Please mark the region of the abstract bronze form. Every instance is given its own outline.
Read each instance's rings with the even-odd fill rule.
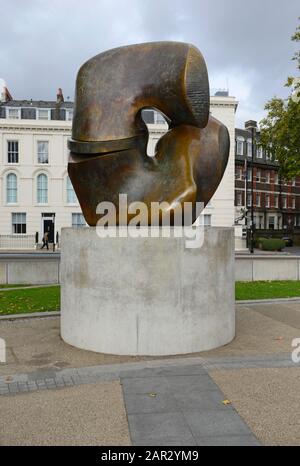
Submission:
[[[227,128],[209,115],[209,88],[207,71],[204,59],[198,49],[189,44],[174,42],[159,42],[126,46],[104,52],[87,61],[80,69],[77,77],[72,137],[69,142],[70,150],[68,172],[88,225],[95,226],[101,215],[96,213],[97,205],[102,201],[110,201],[117,207],[119,194],[127,194],[129,203],[141,201],[147,204],[149,215],[146,221],[150,224],[151,202],[167,202],[171,213],[171,222],[175,223],[173,209],[185,202],[202,202],[206,205],[219,185],[226,167],[229,153],[229,138]],[[169,124],[169,131],[159,140],[154,158],[147,155],[148,130],[142,118],[142,111],[146,108],[153,108],[164,114]],[[129,223],[131,216],[129,212],[123,220],[117,215],[117,224]],[[197,218],[194,208],[192,222]]]

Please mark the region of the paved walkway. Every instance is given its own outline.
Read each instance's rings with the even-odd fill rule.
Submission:
[[[0,365],[0,445],[41,445],[45,444],[126,445],[300,445],[299,421],[300,415],[300,396],[299,392],[300,366],[291,360],[292,339],[300,337],[300,306],[298,302],[237,306],[237,336],[233,342],[223,348],[184,357],[160,358],[139,358],[102,355],[77,349],[65,344],[59,337],[59,321],[57,317],[0,322],[0,336],[7,341],[8,362]]]

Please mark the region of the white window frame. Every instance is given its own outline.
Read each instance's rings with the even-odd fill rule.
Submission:
[[[270,208],[270,196],[271,195],[267,194],[265,196],[265,206],[266,208]]]
[[[274,207],[277,208],[279,207],[279,197],[278,195],[274,195]]]
[[[18,165],[20,161],[20,145],[19,140],[15,139],[7,139],[7,164],[10,165]],[[9,152],[10,152],[14,155],[18,154],[17,155],[18,162],[10,162],[9,159]],[[9,151],[9,143],[17,143],[18,149],[16,150],[18,151],[14,150]]]
[[[47,205],[49,202],[49,178],[47,174],[45,173],[38,173],[36,177],[36,201],[38,205]],[[45,176],[47,181],[47,189],[43,188],[42,191],[46,191],[47,195],[47,197],[46,201],[41,201],[39,198],[39,190],[40,192],[41,188],[39,188],[39,179],[41,176]]]
[[[261,193],[259,193],[257,192],[255,196],[256,201],[256,205],[257,207],[261,207]]]
[[[237,206],[241,206],[243,205],[242,192],[238,191],[237,194],[236,198],[237,200]]]
[[[65,185],[66,187],[66,203],[69,205],[76,205],[78,204],[78,200],[74,189],[69,176],[67,174],[66,179]],[[74,199],[73,201],[69,200],[69,194],[71,191],[71,190],[74,195]]]
[[[237,155],[244,155],[244,147],[245,139],[243,137],[239,136],[238,136],[236,140],[237,148]],[[241,151],[240,152],[240,147],[243,150]]]
[[[263,150],[261,146],[259,146],[258,148],[257,146],[256,156],[258,159],[262,159],[263,157]]]
[[[273,229],[275,229],[275,217],[276,216],[272,215],[268,217],[268,229],[270,229],[270,219],[274,219],[274,223],[272,223],[273,225]]]
[[[51,119],[51,109],[41,108],[37,108],[36,111],[36,119],[39,120],[43,121],[47,121]],[[43,113],[44,111],[47,112],[47,118],[40,118],[39,114],[41,110]]]
[[[211,214],[204,214],[203,217],[203,225],[209,227],[211,226],[211,222],[212,216]]]
[[[11,226],[12,230],[11,230],[13,235],[25,235],[27,232],[27,216],[25,212],[12,212],[11,215]],[[23,225],[25,224],[25,231],[20,233],[14,231],[14,225]],[[25,216],[25,222],[13,222],[14,216],[18,216],[16,218],[19,216]],[[21,218],[23,217],[19,217]]]
[[[73,109],[66,109],[66,121],[72,121],[73,119],[73,113],[74,115]],[[70,115],[72,115],[71,119],[70,116]]]
[[[241,167],[237,166],[236,165],[235,179],[238,180],[242,180],[242,173],[243,171]]]
[[[247,150],[247,157],[252,157],[252,141],[251,139],[247,139],[247,146],[246,144]]]
[[[6,107],[6,119],[15,120],[17,120],[21,119],[21,108],[11,107]],[[10,111],[16,111],[18,116],[16,117],[12,117],[9,115]]]
[[[291,198],[292,202],[292,209],[296,209],[296,198],[294,197]]]
[[[261,171],[262,170],[258,169],[256,171],[256,182],[261,182]]]
[[[266,171],[265,174],[265,183],[270,184],[271,176],[270,171]]]
[[[6,184],[6,191],[5,196],[7,206],[8,205],[17,205],[18,203],[18,178],[17,174],[13,172],[10,172],[6,174],[6,180],[5,178]],[[13,190],[15,191],[15,200],[11,201],[9,199],[9,195],[8,197],[9,190],[8,179],[10,176],[14,176],[15,177],[16,185]],[[12,191],[11,187],[10,190],[11,191]]]
[[[83,214],[79,212],[73,212],[71,215],[72,228],[81,228],[86,227],[86,223]],[[73,222],[73,220],[76,215],[76,218],[80,218],[78,217],[81,216],[83,220],[84,223],[78,223]]]
[[[283,209],[287,209],[287,196],[282,196],[282,207]]]
[[[36,141],[37,160],[37,164],[40,165],[49,165],[49,149],[50,143],[49,145],[49,140],[42,140],[40,139]],[[47,162],[42,162],[39,160],[39,156],[40,152],[39,151],[39,143],[47,144]]]
[[[252,181],[252,170],[253,169],[249,168],[247,170],[247,181],[250,182]]]

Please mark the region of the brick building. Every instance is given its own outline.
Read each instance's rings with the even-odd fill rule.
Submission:
[[[280,177],[279,170],[279,165],[277,161],[272,160],[270,156],[258,146],[256,149],[253,160],[253,190],[254,220],[256,229],[279,230],[283,230],[290,232],[296,229],[300,229],[300,176],[290,181],[286,181]],[[244,208],[248,210],[246,222],[250,220],[251,196],[251,184],[252,180],[251,176],[252,146],[251,131],[244,129],[236,129],[235,134],[235,200],[236,218],[240,215]],[[257,139],[259,142],[259,132],[257,132]]]

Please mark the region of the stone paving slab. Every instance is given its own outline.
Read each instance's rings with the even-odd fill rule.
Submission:
[[[166,360],[157,360],[134,363],[91,366],[80,368],[70,368],[59,370],[46,370],[0,377],[0,395],[16,394],[27,390],[49,389],[117,380],[121,377],[126,385],[135,393],[144,393],[144,379],[147,378],[147,390],[155,392],[157,383],[163,388],[161,376],[164,376],[166,392],[172,384],[180,392],[180,383],[185,387],[185,378],[189,377],[190,388],[214,390],[214,386],[206,371],[219,370],[227,370],[249,368],[273,368],[296,367],[289,354],[280,354],[241,357],[205,358],[200,357],[192,358],[181,358]],[[199,381],[201,376],[201,388]]]
[[[218,437],[217,442],[221,445],[259,445],[258,441],[244,421],[235,410],[231,404],[223,405],[224,395],[216,384],[205,370],[199,372],[199,367],[196,365],[187,367],[189,375],[182,374],[178,375],[176,367],[167,369],[165,374],[162,367],[160,375],[152,375],[149,371],[145,374],[135,378],[122,375],[121,379],[131,438],[133,445],[199,445],[214,444],[214,438]]]

